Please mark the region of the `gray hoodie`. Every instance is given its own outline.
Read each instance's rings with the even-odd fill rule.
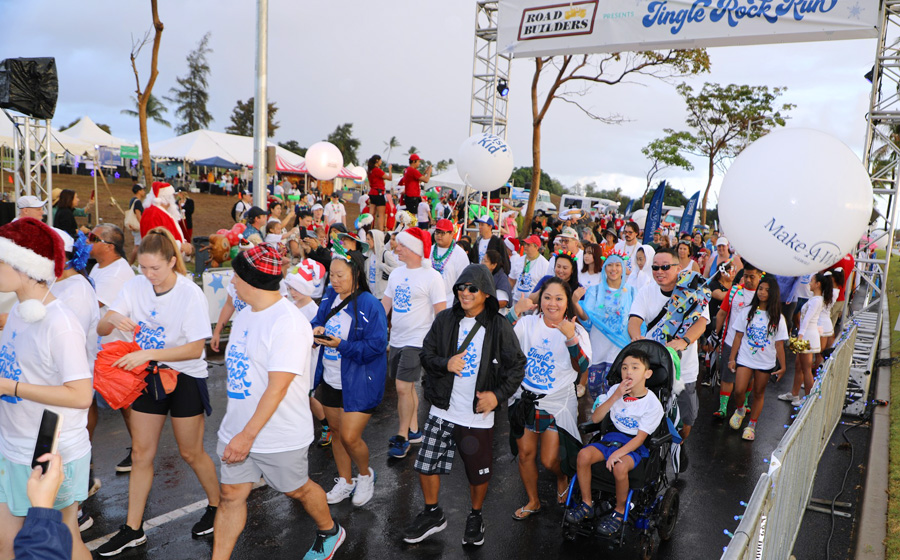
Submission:
[[[383,269],[382,256],[384,252],[384,232],[372,229],[369,233],[371,233],[374,243],[367,254],[365,265],[365,272],[369,285],[370,290],[377,299],[381,300],[387,285],[387,281],[382,273]],[[372,268],[374,264],[374,272]]]

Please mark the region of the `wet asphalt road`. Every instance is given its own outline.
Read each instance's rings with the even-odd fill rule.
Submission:
[[[387,440],[395,431],[395,394],[391,385],[365,433],[378,479],[373,500],[363,508],[354,508],[349,500],[332,507],[332,514],[347,530],[347,539],[337,555],[338,559],[395,558],[636,558],[633,550],[610,551],[602,544],[592,540],[564,541],[559,525],[563,509],[555,504],[555,478],[541,469],[539,488],[545,511],[525,521],[514,521],[510,515],[527,500],[508,444],[508,427],[504,412],[496,415],[495,470],[484,509],[486,538],[484,546],[467,551],[460,544],[469,503],[467,482],[459,459],[451,474],[443,479],[441,503],[449,522],[447,529],[417,545],[402,544],[402,530],[422,508],[423,501],[413,465],[413,453],[403,460],[387,460]],[[700,387],[701,412],[689,441],[691,467],[675,484],[681,491],[681,511],[674,538],[660,546],[659,559],[715,559],[729,540],[722,530],[734,530],[743,508],[739,502],[748,499],[760,474],[768,468],[765,461],[784,433],[793,408],[774,397],[789,386],[790,375],[778,385],[770,384],[755,443],[742,442],[740,433],[710,419],[719,399],[708,388]],[[312,543],[314,527],[301,505],[268,488],[254,490],[249,500],[248,523],[234,552],[233,558],[274,560],[301,557]],[[83,536],[86,543],[113,532],[125,521],[128,475],[115,475],[114,465],[122,459],[129,442],[121,417],[115,411],[102,411],[94,443],[95,476],[101,478],[104,487],[83,506],[96,522]],[[156,461],[156,476],[144,519],[148,520],[206,498],[194,476],[180,458],[168,423]],[[148,544],[120,554],[119,559],[198,559],[211,557],[211,539],[192,539],[189,529],[203,513],[199,510],[147,531]],[[214,455],[217,428],[225,410],[224,369],[214,356],[210,361],[210,389],[215,413],[208,419],[205,440],[206,450]],[[823,518],[804,526],[798,546],[798,558],[822,558],[830,524],[828,516],[812,513]],[[310,477],[329,490],[337,473],[329,449],[310,449]],[[823,477],[814,494],[832,495],[839,486],[847,460],[843,449],[824,456],[823,461],[835,463],[827,470],[832,483]],[[853,523],[842,521],[832,546],[832,558],[848,558]],[[862,442],[856,449],[856,463],[861,461],[868,438],[867,429],[850,434]],[[424,419],[425,400],[420,404],[420,418]]]

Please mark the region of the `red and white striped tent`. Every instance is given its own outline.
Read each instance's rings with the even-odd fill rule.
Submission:
[[[277,164],[277,171],[280,173],[284,173],[309,174],[305,160],[298,165],[292,164],[280,156],[276,156]],[[345,167],[342,167],[337,177],[343,179],[360,180],[362,177],[357,176]]]

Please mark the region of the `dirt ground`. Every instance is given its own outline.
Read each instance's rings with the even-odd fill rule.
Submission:
[[[229,229],[233,224],[230,214],[231,209],[237,200],[235,196],[212,195],[201,193],[192,193],[188,195],[194,200],[195,210],[193,217],[193,237],[205,236],[224,228]],[[129,180],[119,179],[105,186],[98,179],[99,212],[102,222],[114,223],[120,227],[124,225],[124,214],[133,195],[131,191],[133,183]],[[93,177],[62,174],[53,174],[53,188],[74,189],[78,195],[82,208],[90,200],[93,189]],[[348,224],[352,224],[358,215],[358,204],[345,202]],[[130,253],[133,244],[131,236],[126,235],[126,253]],[[87,211],[93,214],[94,208],[92,203]],[[80,218],[79,222],[86,223],[85,218]]]

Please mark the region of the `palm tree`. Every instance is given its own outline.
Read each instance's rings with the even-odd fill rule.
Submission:
[[[390,161],[391,152],[393,148],[399,148],[401,145],[396,137],[397,136],[392,136],[389,141],[385,141],[387,156],[387,162],[389,165]]]
[[[147,118],[157,123],[171,128],[171,123],[163,117],[163,113],[167,113],[168,109],[160,102],[158,98],[151,94],[147,104]],[[125,115],[136,117],[140,116],[137,110],[124,109],[119,112]],[[136,108],[138,108],[139,104],[136,98],[132,97]]]

